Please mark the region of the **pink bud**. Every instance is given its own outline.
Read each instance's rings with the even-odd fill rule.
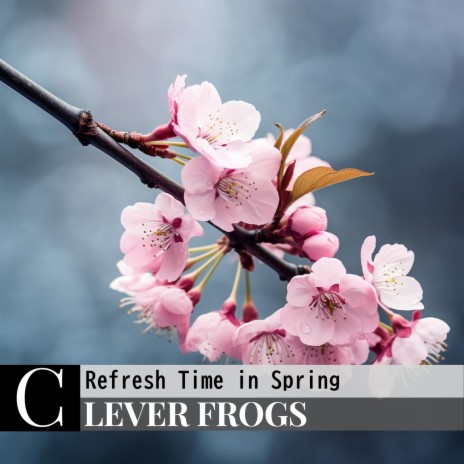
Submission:
[[[192,289],[193,286],[195,282],[191,275],[184,275],[186,276],[181,276],[181,278],[177,281],[176,286],[181,289],[187,292]]]
[[[291,214],[288,220],[288,229],[290,234],[297,240],[303,240],[313,234],[319,232],[327,230],[327,218],[325,209],[315,206],[309,206],[307,207],[301,207]]]
[[[227,299],[223,304],[221,308],[220,312],[226,316],[234,316],[235,314],[236,307],[236,303],[235,301],[231,299]]]
[[[256,307],[253,302],[248,302],[243,305],[242,310],[242,319],[244,323],[246,323],[257,319],[258,317],[258,312]]]
[[[331,258],[335,255],[339,248],[339,240],[337,236],[329,232],[321,232],[310,236],[305,239],[302,245],[302,254],[310,259],[310,260],[315,261],[323,257]]]
[[[201,290],[198,289],[198,288],[194,288],[190,290],[187,293],[188,296],[192,302],[193,306],[196,306],[200,300],[202,295]]]

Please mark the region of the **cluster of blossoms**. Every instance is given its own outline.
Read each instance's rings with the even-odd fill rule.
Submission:
[[[355,169],[336,171],[326,162],[312,155],[311,140],[302,134],[303,130],[322,113],[306,121],[297,129],[284,131],[282,126],[278,138],[253,139],[260,122],[260,113],[250,104],[240,101],[222,102],[216,88],[208,82],[187,87],[183,76],[177,78],[167,92],[171,120],[141,138],[146,146],[170,152],[169,157],[182,166],[181,178],[185,191],[183,203],[166,193],[160,193],[154,203],[137,203],[124,209],[121,220],[125,230],[120,241],[124,258],[118,265],[121,275],[111,283],[111,288],[127,295],[122,301],[147,329],[177,337],[182,352],[198,351],[210,361],[216,361],[223,355],[247,364],[361,364],[367,361],[384,364],[421,364],[441,361],[449,326],[441,320],[430,317],[421,319],[422,289],[419,283],[409,275],[415,255],[401,244],[383,245],[374,257],[376,241],[374,236],[367,237],[361,249],[362,276],[347,273],[343,263],[334,257],[339,247],[338,237],[329,231],[326,211],[315,205],[314,191],[332,184],[369,174]],[[287,288],[286,304],[266,318],[261,318],[251,295],[250,274],[254,269],[253,257],[230,240],[227,234],[236,228],[250,230],[257,242],[281,259],[286,254],[299,256],[313,265],[302,268],[307,272],[291,278]],[[200,314],[191,322],[205,287],[224,256],[235,250],[239,258],[231,293],[219,309]],[[203,235],[203,230],[198,221],[209,221],[226,233],[214,244],[189,249],[189,239]],[[242,274],[245,278],[245,296],[241,311],[237,313],[237,295]],[[193,157],[171,151],[173,147],[189,149],[198,156]],[[408,320],[393,311],[412,311],[412,320]]]

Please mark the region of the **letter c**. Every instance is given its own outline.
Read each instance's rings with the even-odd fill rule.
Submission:
[[[60,388],[62,388],[62,370],[59,371],[59,373],[47,368],[37,368],[28,372],[21,380],[18,386],[16,400],[17,398],[17,404],[18,410],[21,416],[25,422],[32,426],[41,428],[50,427],[57,423],[63,426],[62,419],[62,407],[60,407],[59,413],[57,419],[53,422],[49,424],[43,425],[35,423],[30,417],[27,411],[26,407],[25,396],[27,384],[32,374],[38,371],[48,371],[54,374],[58,379]]]

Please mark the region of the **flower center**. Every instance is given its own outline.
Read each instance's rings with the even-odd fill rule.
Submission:
[[[249,361],[250,364],[281,364],[288,363],[289,359],[295,356],[292,347],[285,341],[285,333],[281,330],[277,330],[272,333],[264,332],[258,335],[254,339],[254,344],[249,355],[250,356]],[[253,340],[249,342],[253,343]]]
[[[325,320],[331,318],[336,322],[337,311],[342,317],[346,319],[346,312],[344,308],[345,301],[338,293],[331,291],[320,291],[319,295],[315,297],[310,305],[310,310],[316,310],[316,318],[321,318],[321,320]]]
[[[223,120],[220,116],[219,108],[215,113],[209,114],[206,122],[201,130],[201,137],[207,140],[212,146],[216,145],[223,146],[228,144],[231,140],[235,140],[239,134],[239,130],[237,122]]]
[[[167,250],[170,246],[173,240],[176,241],[182,240],[180,236],[174,232],[174,228],[171,224],[163,222],[154,221],[141,224],[144,229],[143,232],[142,239],[144,242],[143,247],[150,247],[154,253],[154,257],[156,257],[161,253]]]
[[[229,203],[230,203],[234,206],[242,206],[244,201],[250,200],[252,190],[257,188],[254,187],[255,181],[250,181],[247,175],[242,173],[239,177],[226,176],[220,179],[216,186],[219,197],[220,196]]]

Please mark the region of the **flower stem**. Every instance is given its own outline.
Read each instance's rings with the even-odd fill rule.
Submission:
[[[217,253],[218,249],[218,246],[214,246],[216,247],[207,252],[189,259],[188,260],[186,266],[191,266],[213,255]]]
[[[185,162],[181,160],[176,157],[177,158],[168,158],[175,162],[181,165],[181,166],[185,166],[186,164]]]
[[[188,145],[183,142],[173,141],[162,140],[160,141],[154,141],[146,142],[146,145],[149,146],[159,145],[160,146],[172,146],[184,148],[188,148]]]
[[[204,288],[211,277],[217,268],[224,257],[225,256],[221,251],[221,254],[216,257],[212,258],[212,260],[216,260],[215,261],[213,265],[209,270],[202,280],[196,287],[197,290],[201,292]],[[204,263],[209,265],[209,260],[208,263]]]
[[[392,327],[389,326],[381,321],[379,322],[379,326],[383,328],[389,332],[393,332]]]
[[[245,299],[245,303],[250,303],[253,301],[252,296],[250,278],[250,272],[247,270],[245,270],[245,292],[246,290]]]
[[[237,269],[232,289],[230,295],[228,299],[234,301],[236,301],[238,287],[240,282],[242,267],[240,260],[238,262]]]
[[[188,248],[189,253],[193,253],[207,251],[218,247],[218,244],[214,244],[198,247]]]
[[[192,159],[194,157],[190,156],[181,154],[176,152],[176,155],[177,157],[188,161]]]

